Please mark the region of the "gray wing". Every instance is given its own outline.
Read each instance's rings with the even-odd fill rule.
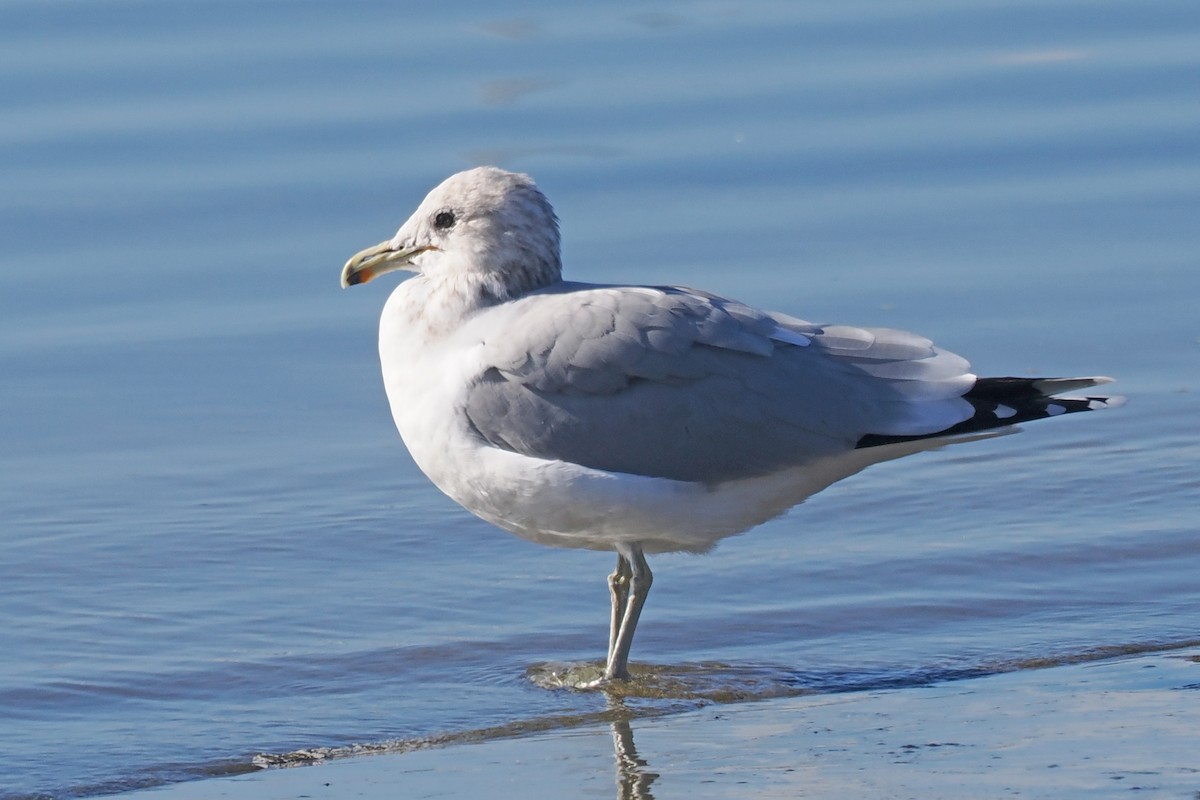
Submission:
[[[934,347],[928,340],[902,331],[816,325],[697,291],[675,287],[602,287],[563,283],[510,304],[503,309],[503,335],[488,336],[483,346],[485,372],[467,391],[466,412],[476,431],[492,445],[535,457],[567,461],[603,470],[710,483],[760,475],[852,449],[864,435],[905,436],[933,433],[968,418],[973,410],[961,397],[975,382],[964,359]]]

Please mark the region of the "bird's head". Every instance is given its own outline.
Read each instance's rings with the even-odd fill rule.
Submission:
[[[496,302],[506,300],[561,280],[560,241],[556,217],[548,201],[528,176],[491,167],[480,167],[455,174],[433,189],[393,238],[355,254],[346,263],[340,276],[343,288],[365,282],[389,271],[404,270],[416,272],[434,280],[477,287]]]

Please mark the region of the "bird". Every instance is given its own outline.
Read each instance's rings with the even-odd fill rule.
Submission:
[[[689,287],[570,282],[562,278],[558,217],[530,176],[487,166],[456,173],[432,189],[392,238],[354,254],[341,270],[341,286],[360,285],[396,269],[413,273],[393,290],[383,307],[377,336],[383,380],[395,424],[415,463],[436,487],[473,514],[520,537],[547,545],[617,552],[617,565],[608,579],[611,605],[608,648],[601,684],[628,680],[632,639],[654,578],[646,554],[709,551],[719,541],[779,516],[815,493],[873,464],[949,444],[1000,435],[1019,423],[1117,405],[1121,397],[1061,395],[1111,382],[1111,378],[976,377],[965,359],[916,334],[894,329],[810,322]]]

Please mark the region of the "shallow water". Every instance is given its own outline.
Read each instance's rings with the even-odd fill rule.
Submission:
[[[0,611],[0,798],[84,796],[252,768],[255,755],[360,745],[384,747],[553,728],[604,713],[604,695],[545,688],[544,665],[598,660],[606,640],[608,555],[544,549],[497,532],[442,498],[413,467],[392,428],[374,358],[374,329],[388,281],[340,293],[336,276],[346,256],[389,235],[434,182],[481,160],[534,173],[563,219],[566,267],[573,279],[692,284],[808,318],[918,329],[992,374],[1114,374],[1131,403],[1119,410],[1032,425],[1023,433],[875,467],[706,556],[657,557],[655,587],[633,652],[648,688],[627,700],[635,713],[660,713],[715,700],[920,683],[1086,657],[1185,645],[1198,639],[1200,276],[1200,9],[1191,3],[911,4],[659,4],[654,11],[533,4],[514,14],[472,4],[412,10],[385,3],[124,3],[0,4],[0,143],[7,190],[0,198]]]

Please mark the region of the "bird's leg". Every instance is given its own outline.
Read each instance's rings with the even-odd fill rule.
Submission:
[[[606,664],[611,663],[621,623],[624,617],[628,597],[629,581],[631,572],[629,563],[624,556],[618,554],[616,569],[608,578],[611,598],[611,611],[609,644]]]
[[[639,617],[652,583],[653,576],[644,556],[641,546],[637,544],[618,545],[618,553],[627,562],[629,570],[628,593],[623,616],[609,657],[604,679],[629,679],[628,664],[629,652]]]

